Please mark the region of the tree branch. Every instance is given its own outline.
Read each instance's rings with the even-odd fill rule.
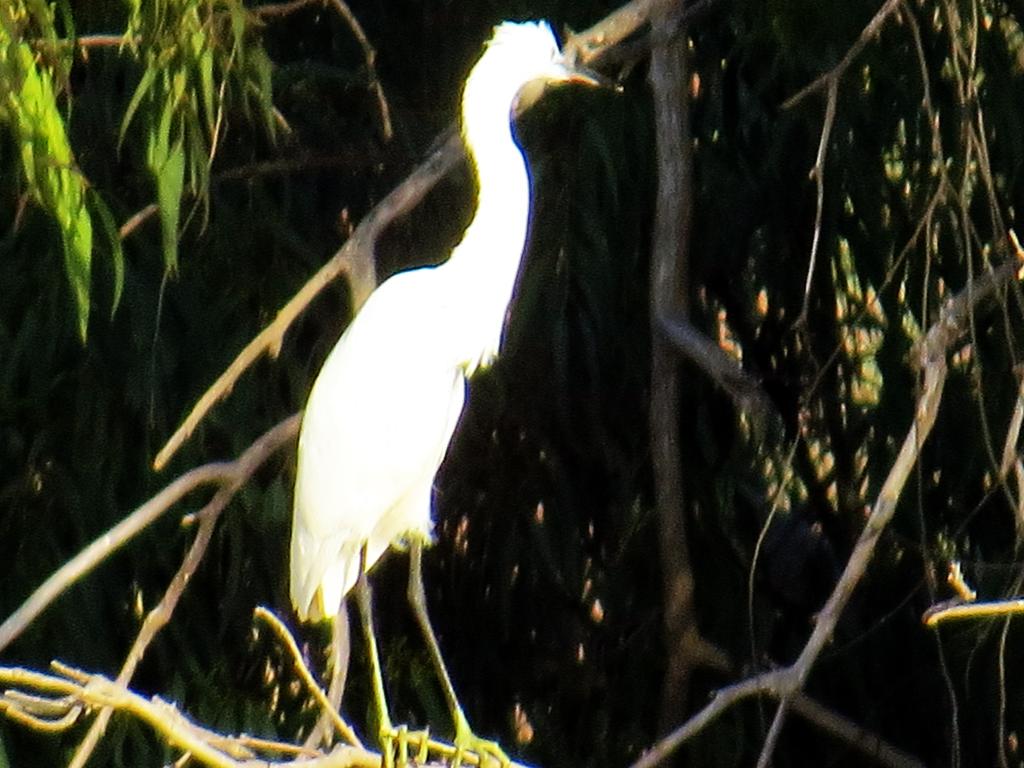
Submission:
[[[371,44],[360,23],[344,0],[324,0],[325,4],[332,6],[336,11],[348,24],[353,34],[363,51],[370,87],[377,100],[380,115],[382,136],[385,142],[390,141],[393,136],[393,130],[389,107],[376,67],[376,51]]]
[[[314,697],[337,731],[349,741],[353,746],[362,747],[361,742],[351,728],[343,719],[328,697],[315,681],[299,650],[294,638],[280,619],[270,611],[259,605],[255,610],[254,615],[269,625],[284,644],[292,658],[295,668],[306,687]]]
[[[783,103],[783,109],[789,109],[796,106],[808,96],[821,89],[833,87],[832,83],[836,83],[868,44],[872,38],[879,34],[883,26],[890,16],[898,10],[902,0],[887,0],[862,31],[858,38],[835,67],[817,78]]]
[[[656,319],[658,328],[679,354],[691,361],[730,396],[737,409],[750,413],[757,420],[763,423],[771,414],[781,421],[781,416],[761,386],[759,381],[744,370],[740,363],[682,316],[660,315]]]
[[[265,354],[276,356],[291,325],[317,295],[340,275],[347,275],[352,292],[352,305],[357,311],[375,287],[377,280],[373,254],[378,237],[391,222],[414,207],[436,183],[458,163],[462,156],[461,139],[452,132],[422,165],[418,167],[365,217],[342,247],[287,303],[278,313],[274,320],[249,343],[200,399],[154,460],[154,469],[161,470],[195,429],[212,407],[231,391],[242,374],[257,360]]]
[[[54,712],[80,712],[82,707],[123,712],[150,726],[166,743],[180,749],[194,759],[213,768],[252,768],[257,765],[302,768],[379,768],[382,759],[379,754],[353,746],[340,746],[329,754],[317,756],[297,750],[294,745],[246,737],[226,737],[201,727],[184,715],[172,704],[159,697],[146,698],[103,676],[84,673],[55,663],[56,674],[47,674],[19,668],[0,667],[0,684],[14,687],[5,691],[0,699],[0,713],[30,728],[41,718],[26,712],[25,698],[48,703]],[[77,718],[66,723],[52,715],[47,722],[60,724],[59,731],[71,727]],[[302,754],[296,759],[277,760],[273,756]]]
[[[324,754],[288,743],[242,735],[229,736],[208,729],[189,719],[173,704],[155,696],[147,700],[120,682],[54,662],[52,674],[14,667],[0,667],[0,683],[5,689],[0,696],[0,715],[31,729],[50,733],[66,731],[75,726],[83,711],[118,711],[144,722],[165,742],[204,764],[216,768],[380,768],[383,758],[380,754],[357,745],[341,745]],[[457,752],[451,743],[429,739],[425,733],[409,733],[406,745],[436,756],[438,762],[420,763],[425,768],[445,768]],[[470,752],[461,758],[466,765],[480,766],[480,757]],[[513,761],[508,768],[527,768]]]
[[[814,273],[820,244],[824,201],[825,164],[827,156],[829,140],[835,119],[838,95],[837,79],[829,79],[827,87],[826,108],[815,163],[811,171],[816,187],[816,213],[802,305],[800,313],[795,322],[797,327],[806,326]]]
[[[629,768],[653,768],[668,758],[677,748],[708,726],[735,704],[755,696],[765,695],[779,697],[784,689],[785,675],[783,671],[773,671],[753,677],[718,691],[701,711],[654,746]],[[842,741],[885,765],[895,768],[924,768],[924,764],[877,736],[824,707],[819,703],[802,694],[796,694],[793,701],[793,710]]]
[[[667,659],[662,689],[661,722],[664,728],[684,712],[692,670],[703,664],[728,669],[728,660],[700,636],[693,600],[694,584],[686,526],[686,504],[680,469],[678,406],[680,388],[679,365],[658,329],[660,318],[675,314],[684,318],[688,311],[688,263],[692,215],[692,145],[690,138],[685,36],[661,36],[668,41],[652,49],[649,79],[654,96],[655,128],[658,169],[658,186],[652,245],[650,287],[651,319],[653,334],[651,368],[650,434],[663,595],[662,632]],[[656,14],[655,29],[671,24],[675,3],[664,3]]]

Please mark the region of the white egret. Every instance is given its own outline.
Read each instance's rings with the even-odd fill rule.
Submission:
[[[421,547],[432,540],[432,484],[463,409],[467,378],[499,353],[502,330],[524,249],[530,214],[529,177],[525,159],[512,134],[511,117],[520,88],[534,81],[595,83],[594,77],[565,63],[548,23],[501,23],[467,78],[462,97],[462,135],[480,184],[476,215],[445,264],[400,272],[379,285],[331,352],[313,386],[305,412],[299,443],[290,560],[291,599],[302,621],[334,617],[347,593],[355,586],[370,655],[383,746],[388,756],[392,737],[374,639],[365,574],[392,544],[407,544],[410,549],[409,598],[440,678],[455,725],[455,745],[459,750],[490,754],[508,762],[496,744],[475,737],[456,699],[427,616],[421,571]]]

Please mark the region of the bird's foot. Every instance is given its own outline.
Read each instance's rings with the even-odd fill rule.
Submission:
[[[429,735],[429,729],[411,731],[404,725],[394,728],[389,725],[381,729],[380,738],[384,768],[406,768],[409,763],[409,756],[410,744],[417,750],[412,758],[415,765],[423,765],[428,761]]]
[[[456,732],[454,742],[455,752],[451,761],[451,768],[459,768],[466,755],[476,755],[478,762],[479,768],[509,768],[511,760],[496,741],[481,738],[473,732],[462,712],[458,711],[456,715]]]

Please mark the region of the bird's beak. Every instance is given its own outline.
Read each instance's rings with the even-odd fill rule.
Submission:
[[[617,92],[622,92],[622,87],[600,74],[581,66],[570,64],[563,60],[554,63],[551,70],[545,75],[528,83],[520,90],[514,105],[515,114],[521,114],[536,103],[549,85],[566,83],[613,89]]]
[[[586,85],[610,89],[621,92],[622,86],[597,72],[582,66],[573,64],[567,61],[563,61],[558,64],[560,75],[557,79],[562,82]]]

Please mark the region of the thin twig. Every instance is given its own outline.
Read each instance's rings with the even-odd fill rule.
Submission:
[[[667,736],[635,762],[630,768],[653,768],[665,760],[681,745],[712,723],[732,706],[746,699],[761,695],[778,696],[784,691],[786,677],[783,672],[773,671],[753,677],[718,691],[704,708],[682,726]],[[880,738],[826,708],[811,698],[801,694],[794,697],[793,710],[839,739],[892,768],[923,768],[924,764]]]
[[[757,379],[745,370],[738,361],[683,317],[662,315],[656,318],[659,329],[672,344],[678,353],[691,361],[730,396],[738,410],[750,413],[757,422],[764,423],[770,415],[781,422],[781,416]]]
[[[999,471],[1000,479],[1004,480],[1019,459],[1019,453],[1017,447],[1019,440],[1022,424],[1024,424],[1024,369],[1018,367],[1016,374],[1018,378],[1018,393],[1014,408],[1007,431],[1002,454]]]
[[[212,174],[212,181],[219,182],[238,180],[250,180],[266,176],[307,172],[311,170],[341,169],[347,172],[352,172],[368,168],[380,162],[380,157],[372,152],[354,149],[347,151],[342,151],[325,155],[297,154],[287,157],[238,165]]]
[[[71,42],[78,47],[83,49],[103,47],[118,47],[127,44],[140,42],[140,38],[131,38],[124,35],[114,34],[96,34],[77,37]]]
[[[292,0],[289,2],[269,3],[261,5],[250,10],[257,18],[279,17],[288,15],[311,5],[322,5],[322,0]]]
[[[266,458],[297,433],[299,415],[294,415],[267,432],[234,462],[214,462],[193,469],[180,476],[108,531],[95,540],[53,574],[17,609],[0,626],[0,652],[16,639],[33,620],[67,589],[166,512],[185,495],[205,485],[219,483],[237,489]]]
[[[872,732],[829,709],[807,695],[797,692],[792,697],[792,710],[824,731],[879,763],[890,768],[926,768],[924,763],[883,739],[876,733]]]
[[[755,676],[719,690],[712,697],[709,703],[684,723],[666,736],[644,753],[630,768],[653,768],[668,758],[684,743],[707,727],[734,705],[746,699],[763,694],[778,695],[783,678],[783,671],[774,671]]]
[[[324,0],[327,4],[331,5],[345,20],[363,51],[370,87],[376,97],[380,114],[382,135],[385,142],[390,141],[393,136],[393,130],[389,106],[376,67],[376,51],[371,44],[360,23],[349,7],[345,0]]]
[[[928,610],[923,617],[923,622],[926,626],[935,627],[939,624],[954,620],[977,619],[984,619],[1009,616],[1024,613],[1024,597],[1006,600],[964,603],[949,605],[936,606]]]
[[[118,235],[121,240],[125,239],[130,235],[140,226],[159,211],[159,206],[155,203],[151,203],[146,206],[134,214],[121,225]]]
[[[783,103],[783,109],[789,109],[795,106],[813,93],[827,86],[832,79],[838,81],[853,62],[868,44],[880,31],[884,24],[892,14],[898,10],[901,4],[901,0],[887,0],[861,32],[857,40],[847,51],[839,63],[828,72],[817,78]]]
[[[829,140],[834,123],[837,108],[838,78],[830,77],[828,81],[826,109],[815,164],[810,173],[816,183],[816,213],[802,307],[800,313],[795,322],[796,327],[806,326],[814,272],[820,243],[824,201],[824,189],[825,169]]]
[[[252,11],[259,19],[263,20],[274,17],[283,17],[312,5],[330,5],[345,20],[363,51],[370,88],[376,98],[380,115],[382,136],[385,142],[390,141],[393,136],[393,127],[389,107],[376,66],[376,51],[370,42],[358,19],[344,0],[292,0],[291,2],[271,3],[256,8]]]
[[[292,658],[294,666],[307,689],[314,697],[340,734],[354,746],[362,748],[362,744],[352,729],[329,700],[327,696],[314,679],[292,635],[280,619],[270,611],[259,605],[254,611],[254,615],[269,625],[288,650]]]
[[[89,50],[95,48],[106,48],[137,44],[142,40],[138,37],[132,37],[120,34],[93,34],[72,38],[67,38],[55,40],[37,39],[30,41],[30,45],[35,49],[45,51],[53,51],[58,49],[77,48],[82,58],[87,58]]]
[[[1018,380],[1018,395],[1007,431],[1000,468],[1000,479],[1015,512],[1016,529],[1018,542],[1024,539],[1024,465],[1017,447],[1024,418],[1024,366],[1018,365],[1014,369]],[[1016,494],[1009,487],[1008,477],[1011,470],[1014,476]]]
[[[254,611],[254,615],[269,625],[286,646],[304,683],[330,717],[339,731],[357,748],[363,748],[353,731],[340,716],[313,678],[292,635],[282,621],[268,609],[258,606]],[[433,753],[444,759],[451,759],[456,753],[456,748],[450,743],[429,738],[426,732],[405,733],[410,747],[421,748],[424,738],[426,753]],[[463,761],[467,764],[476,766],[480,764],[480,755],[468,754],[463,757]],[[517,763],[510,763],[509,768],[527,768]]]

